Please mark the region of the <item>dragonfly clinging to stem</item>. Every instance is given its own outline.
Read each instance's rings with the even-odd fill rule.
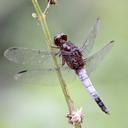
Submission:
[[[101,110],[107,114],[109,114],[109,112],[107,108],[101,99],[93,85],[89,77],[89,76],[93,70],[95,70],[97,66],[103,59],[108,52],[109,52],[113,45],[113,41],[111,41],[101,49],[99,51],[88,57],[89,54],[93,47],[94,43],[94,41],[98,32],[100,24],[100,20],[98,19],[97,18],[96,22],[91,29],[87,37],[86,41],[82,44],[80,48],[76,46],[71,42],[68,40],[68,36],[62,32],[57,34],[54,38],[54,43],[59,51],[59,55],[62,59],[62,65],[63,65],[67,64],[68,68],[69,68],[75,71],[76,74],[82,82],[84,86],[95,101],[101,109]],[[44,61],[47,61],[49,55],[53,54],[52,53],[44,50],[33,49],[21,48],[17,48],[13,47],[8,49],[4,52],[4,55],[7,59],[16,63],[28,64],[32,62],[32,61],[35,63],[44,63]],[[19,72],[16,74],[20,76],[27,72],[29,71],[25,69],[25,70]]]

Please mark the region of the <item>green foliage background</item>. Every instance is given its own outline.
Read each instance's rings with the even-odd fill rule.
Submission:
[[[94,50],[95,51],[111,40],[115,40],[115,45],[110,53],[96,71],[92,74],[91,79],[96,88],[110,110],[110,116],[103,114],[88,94],[78,79],[73,76],[73,72],[64,73],[64,77],[68,84],[70,92],[78,108],[82,106],[85,113],[85,117],[83,126],[89,128],[127,128],[128,126],[127,118],[128,110],[128,85],[127,87],[128,79],[128,72],[127,68],[128,64],[128,56],[127,58],[128,50],[127,38],[128,18],[128,1],[124,0],[100,0],[96,1],[92,0],[59,0],[56,6],[51,7],[47,18],[50,30],[53,36],[58,32],[63,32],[69,35],[71,41],[79,45],[85,38],[90,28],[94,23],[98,16],[101,20],[101,29],[96,41],[96,44]],[[0,0],[0,128],[68,128],[72,127],[67,122],[65,118],[67,111],[65,100],[55,74],[48,73],[44,76],[40,73],[28,78],[17,81],[13,80],[13,76],[16,72],[25,68],[25,66],[12,63],[7,60],[3,57],[3,52],[8,48],[13,46],[18,47],[36,48],[41,49],[46,49],[46,46],[44,38],[41,34],[41,30],[39,24],[30,16],[34,10],[31,0]],[[41,1],[43,7],[45,7],[45,1]]]

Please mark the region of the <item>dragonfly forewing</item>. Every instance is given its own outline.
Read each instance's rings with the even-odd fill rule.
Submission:
[[[26,64],[34,65],[38,64],[42,64],[46,61],[50,60],[51,59],[50,56],[52,54],[56,54],[56,51],[51,52],[49,51],[34,49],[24,48],[12,47],[8,49],[4,52],[4,56],[9,60],[15,62],[13,63]]]
[[[83,55],[88,56],[92,49],[93,48],[96,37],[99,31],[100,25],[100,20],[101,19],[97,18],[96,23],[93,25],[88,34],[85,41],[80,48],[83,53]]]
[[[110,51],[114,44],[114,41],[110,41],[109,43],[102,48],[100,50],[89,57],[87,58],[85,63],[86,63],[85,67],[87,71],[88,75],[90,75],[97,67],[102,61],[105,57],[109,51]]]

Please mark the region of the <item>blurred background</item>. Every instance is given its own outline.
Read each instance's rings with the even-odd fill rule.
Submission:
[[[128,46],[127,42],[128,34],[127,36],[128,20],[128,0],[100,0],[96,1],[92,0],[60,0],[56,5],[51,7],[47,18],[50,30],[53,37],[58,32],[63,32],[69,35],[70,40],[78,45],[85,40],[90,27],[95,23],[97,17],[101,18],[101,28],[95,44],[94,52],[111,40],[115,40],[115,45],[98,69],[91,75],[92,84],[93,83],[110,111],[110,116],[103,114],[86,91],[79,80],[75,77],[73,72],[64,73],[64,77],[68,85],[69,90],[77,108],[83,107],[85,115],[83,127],[90,128],[117,128],[128,127],[127,115],[128,113],[128,85],[127,87],[128,79],[128,72],[127,68],[128,64]],[[33,74],[32,76],[28,76],[19,80],[16,80],[12,77],[19,71],[28,68],[32,68],[29,64],[28,66],[13,63],[4,58],[3,54],[6,49],[10,47],[21,47],[42,49],[46,49],[46,43],[43,35],[42,35],[40,27],[37,22],[31,16],[34,10],[31,0],[0,0],[0,128],[69,128],[73,127],[67,123],[67,119],[65,118],[67,111],[67,106],[63,94],[56,76],[56,74],[47,72]],[[39,0],[43,8],[47,5],[45,0]],[[33,68],[39,68],[37,65]],[[50,66],[48,63],[46,66]]]

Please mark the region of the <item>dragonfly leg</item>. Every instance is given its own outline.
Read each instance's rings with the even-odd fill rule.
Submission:
[[[56,53],[55,54],[56,57],[58,54],[59,58],[61,56],[61,52],[60,51]]]
[[[59,49],[59,47],[55,46],[51,46],[51,48],[54,48]]]
[[[65,60],[63,56],[62,57],[62,66],[66,65],[65,64]]]
[[[83,58],[83,59],[86,64],[87,59],[88,58]]]

